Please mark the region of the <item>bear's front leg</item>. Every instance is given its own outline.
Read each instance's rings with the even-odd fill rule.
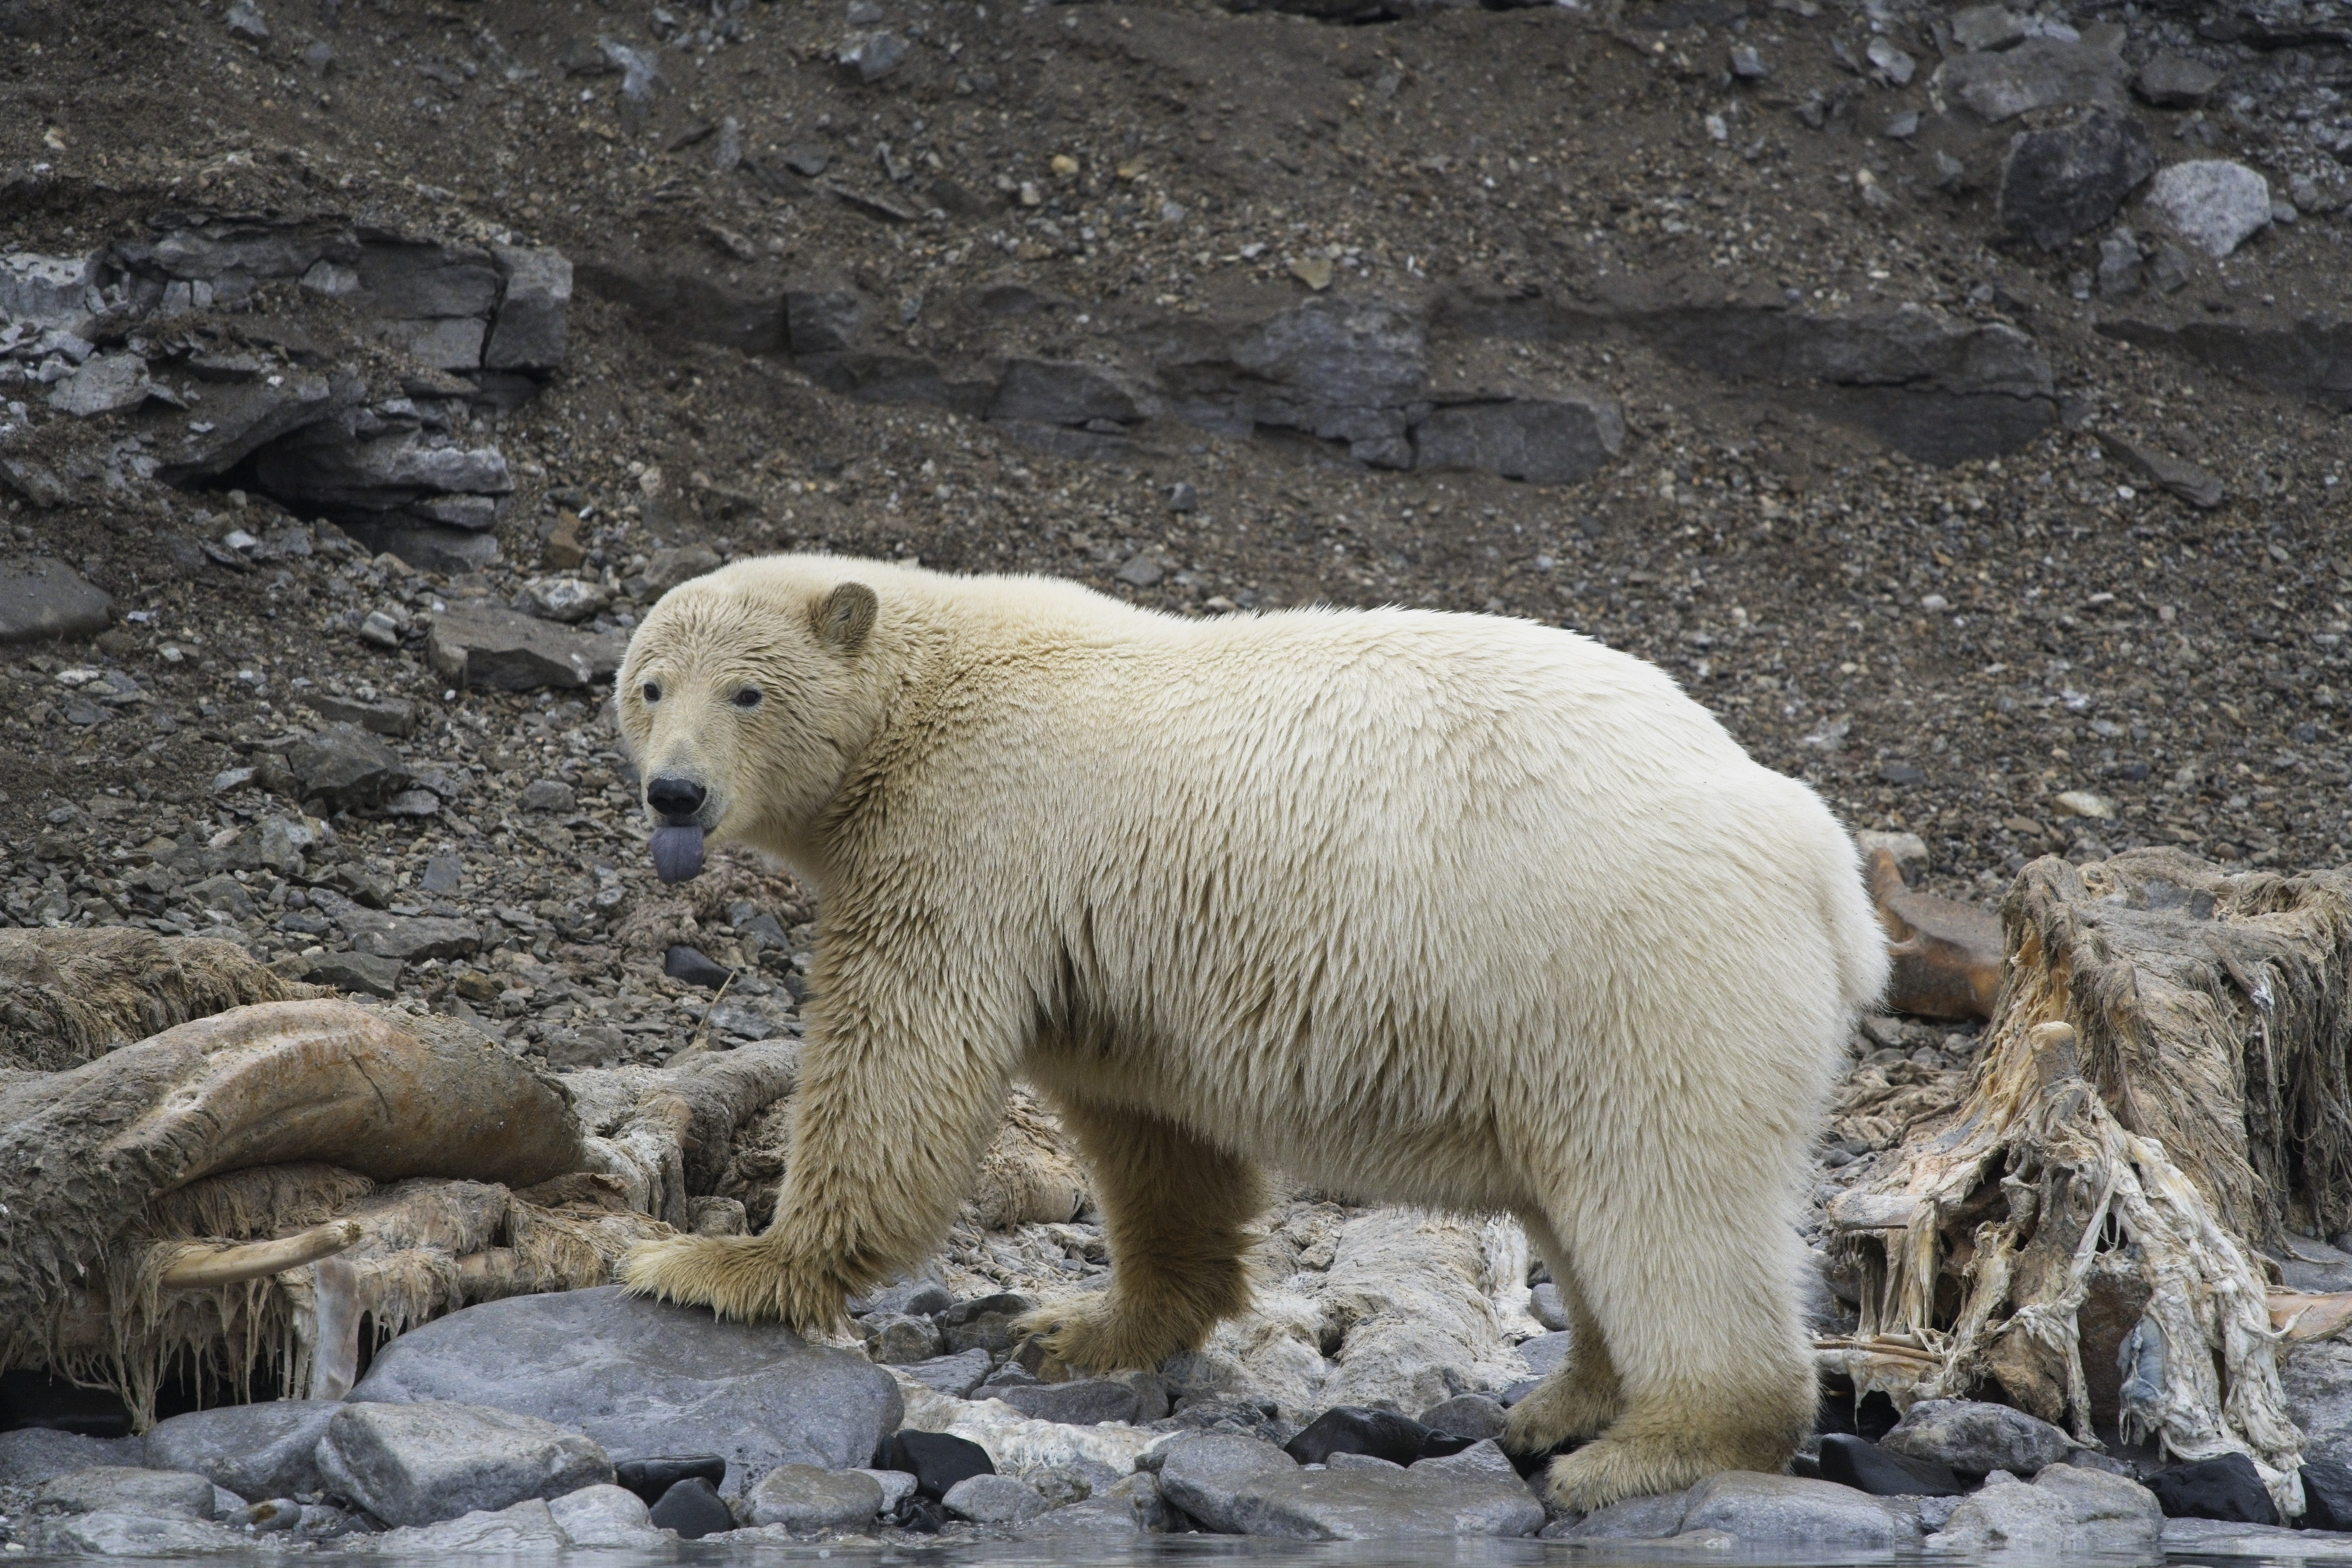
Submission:
[[[793,1140],[773,1220],[758,1237],[677,1237],[639,1245],[625,1258],[621,1279],[631,1291],[688,1304],[709,1304],[720,1318],[781,1321],[804,1333],[835,1329],[845,1321],[845,1297],[873,1287],[920,1260],[946,1231],[1002,1110],[1007,1079],[984,1054],[966,1047],[925,1053],[931,1031],[919,1026],[886,1045],[866,1021],[877,1016],[910,1023],[902,1011],[850,1005],[856,992],[836,978],[835,1000],[812,1019],[793,1110]]]
[[[1255,1166],[1157,1117],[1095,1106],[1048,1094],[1095,1174],[1114,1270],[1109,1290],[1047,1306],[1022,1320],[1021,1329],[1039,1335],[1045,1349],[1073,1367],[1094,1372],[1155,1368],[1171,1353],[1197,1348],[1218,1321],[1245,1310],[1250,1296],[1244,1256],[1252,1239],[1246,1227],[1263,1208],[1263,1183]]]

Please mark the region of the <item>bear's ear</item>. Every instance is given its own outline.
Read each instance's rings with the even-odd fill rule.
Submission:
[[[865,584],[850,582],[839,584],[815,607],[814,628],[820,640],[846,656],[853,656],[859,650],[873,627],[879,608],[876,594]]]

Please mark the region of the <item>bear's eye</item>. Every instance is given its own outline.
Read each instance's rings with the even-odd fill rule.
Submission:
[[[658,683],[650,681],[644,684],[641,689],[642,698],[648,704],[657,703],[661,698],[661,689]]]
[[[747,686],[737,690],[731,700],[736,707],[746,710],[757,708],[763,700],[763,694],[758,687]]]

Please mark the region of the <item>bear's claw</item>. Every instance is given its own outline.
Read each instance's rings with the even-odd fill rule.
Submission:
[[[1171,1342],[1168,1325],[1158,1323],[1105,1296],[1050,1305],[1023,1316],[1014,1325],[1016,1333],[1034,1336],[1046,1352],[1076,1369],[1094,1373],[1154,1369],[1169,1355],[1189,1347],[1180,1339]]]

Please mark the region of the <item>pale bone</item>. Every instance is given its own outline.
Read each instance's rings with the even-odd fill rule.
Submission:
[[[363,1234],[359,1224],[343,1220],[285,1239],[224,1246],[191,1244],[180,1247],[173,1260],[163,1267],[158,1283],[170,1289],[198,1289],[228,1285],[264,1278],[329,1257],[352,1247]]]

